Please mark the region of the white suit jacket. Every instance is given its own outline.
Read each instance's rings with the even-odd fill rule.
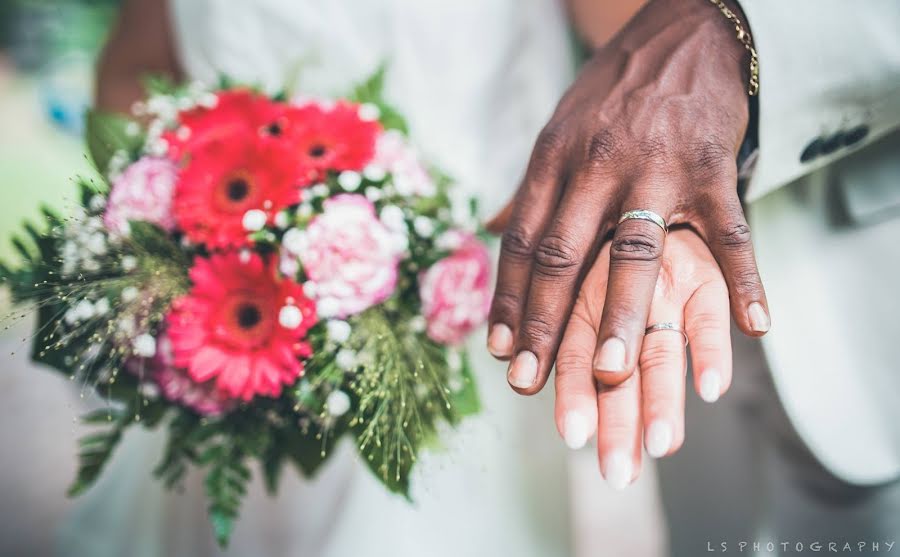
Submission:
[[[779,395],[798,433],[818,458],[835,475],[854,484],[875,484],[900,477],[900,2],[893,0],[850,2],[843,0],[742,0],[760,59],[758,154],[745,197],[760,270],[766,287],[773,325],[763,342]]]

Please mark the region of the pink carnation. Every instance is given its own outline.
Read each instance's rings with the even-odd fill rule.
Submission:
[[[152,359],[132,358],[127,364],[130,371],[137,375],[145,374],[156,382],[165,398],[173,402],[189,408],[204,416],[215,416],[220,415],[234,408],[237,402],[218,389],[214,380],[201,383],[194,381],[186,370],[175,367],[171,342],[163,332],[157,340],[156,354]]]
[[[490,280],[490,258],[486,247],[471,234],[466,234],[460,239],[459,246],[451,255],[440,260],[423,273],[420,279],[420,295],[422,302],[422,310],[427,322],[427,335],[438,343],[453,345],[460,344],[468,333],[485,321],[489,310],[491,297]]]
[[[376,217],[374,205],[363,196],[354,194],[341,194],[325,201],[323,213],[315,217],[297,242],[288,243],[285,248],[299,258],[308,278],[314,285],[312,293],[317,301],[317,309],[322,317],[343,317],[358,313],[387,299],[393,291],[397,280],[400,251],[395,234]]]
[[[114,234],[123,235],[129,232],[128,221],[144,221],[156,224],[169,232],[175,227],[175,221],[171,212],[172,196],[178,173],[177,168],[173,162],[165,158],[143,157],[126,168],[124,172],[114,181],[108,198],[106,212],[104,216],[104,225]]]
[[[400,195],[406,196],[410,195],[433,196],[436,192],[436,185],[425,167],[421,162],[415,149],[409,145],[402,134],[395,130],[388,130],[381,133],[377,139],[375,154],[372,161],[372,165],[392,174],[394,187]]]

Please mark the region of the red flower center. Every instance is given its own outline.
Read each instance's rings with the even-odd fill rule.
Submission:
[[[282,133],[282,127],[280,123],[276,122],[271,122],[266,128],[266,133],[271,136],[275,137],[279,137]]]
[[[247,330],[251,329],[261,321],[262,317],[261,313],[255,305],[246,304],[241,306],[237,310],[237,321],[240,328]]]
[[[219,336],[222,340],[245,349],[253,348],[268,343],[273,333],[277,316],[273,312],[274,303],[269,294],[262,292],[241,291],[236,292],[227,298],[222,304],[217,321],[223,325],[218,330]]]
[[[308,150],[309,156],[315,158],[320,158],[324,156],[327,151],[327,146],[320,144],[313,144]]]
[[[237,202],[241,201],[247,197],[250,187],[248,183],[242,178],[236,178],[227,183],[227,195],[230,200]]]
[[[249,174],[239,171],[225,177],[214,191],[214,198],[215,204],[222,212],[237,213],[243,213],[253,206],[258,190]]]

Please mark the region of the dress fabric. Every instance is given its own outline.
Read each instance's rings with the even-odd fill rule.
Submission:
[[[444,435],[445,447],[428,452],[419,462],[413,482],[413,504],[386,492],[358,459],[349,440],[339,447],[316,479],[304,480],[288,469],[277,497],[266,496],[257,475],[227,551],[216,548],[206,517],[201,477],[190,475],[184,493],[171,495],[149,477],[161,450],[163,435],[139,432],[129,436],[98,484],[77,502],[70,519],[57,534],[59,556],[195,557],[203,555],[337,557],[352,556],[481,556],[508,555],[546,557],[569,555],[567,528],[565,454],[552,423],[552,392],[525,401],[506,386],[504,365],[491,360],[484,347],[484,330],[475,332],[469,346],[482,399],[483,413]],[[426,158],[459,181],[461,191],[478,196],[483,217],[494,212],[511,196],[524,171],[533,141],[572,77],[573,68],[563,6],[551,0],[170,0],[170,16],[179,60],[188,78],[215,83],[221,74],[274,91],[286,87],[302,95],[340,96],[383,64],[387,64],[386,96],[408,119],[413,140]]]

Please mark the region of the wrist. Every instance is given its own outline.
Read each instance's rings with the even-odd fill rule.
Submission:
[[[737,38],[735,26],[711,0],[650,0],[620,31],[606,46],[606,50],[613,50],[631,54],[656,50],[664,56],[666,52],[671,53],[685,45],[698,64],[712,64],[726,81],[741,80],[741,87],[746,90],[749,79],[750,55],[742,42]],[[743,27],[747,29],[744,15],[735,0],[723,0],[724,4],[739,17]]]
[[[742,62],[742,72],[748,95],[752,97],[758,95],[759,83],[759,61],[746,16],[737,0],[710,0],[708,4],[714,7],[720,15],[720,20],[724,23],[723,28],[727,27],[733,30],[733,36],[732,49],[737,48],[743,50],[738,57]]]

